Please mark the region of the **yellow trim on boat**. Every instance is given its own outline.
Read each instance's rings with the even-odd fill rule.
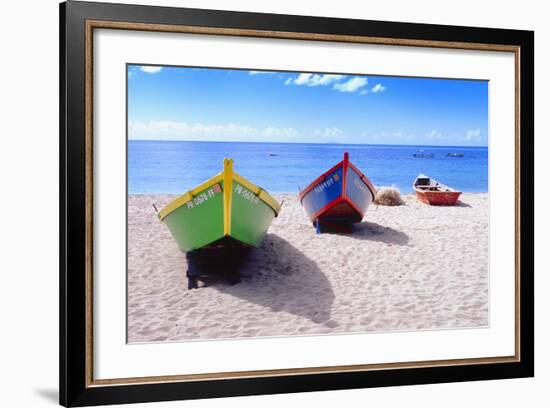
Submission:
[[[233,159],[225,159],[224,160],[224,171],[220,173],[191,190],[178,197],[169,203],[162,209],[158,212],[158,216],[161,221],[178,208],[185,204],[206,189],[222,181],[224,182],[223,190],[224,196],[224,235],[230,235],[231,227],[232,184],[233,179],[254,193],[260,199],[270,207],[271,207],[277,216],[280,211],[280,204],[266,191],[233,171]]]
[[[192,199],[197,195],[206,189],[218,183],[223,180],[223,173],[219,173],[219,174],[206,181],[193,189],[188,191],[182,195],[178,197],[166,205],[163,209],[158,212],[158,216],[161,221],[172,212]]]
[[[254,184],[243,177],[236,173],[233,173],[233,178],[239,183],[255,194],[259,198],[270,207],[272,208],[276,216],[279,214],[281,208],[279,203],[266,191],[260,187]]]
[[[233,162],[233,159],[225,158],[223,163],[224,163],[223,177],[224,183],[224,235],[229,236],[231,231],[231,212],[232,192],[232,188],[233,170],[232,166]]]

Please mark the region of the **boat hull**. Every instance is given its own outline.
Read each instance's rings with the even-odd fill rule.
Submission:
[[[374,199],[376,191],[371,182],[349,161],[346,153],[343,160],[318,178],[300,193],[300,200],[310,220],[314,223],[318,222],[325,223],[356,223],[361,221],[368,208]]]
[[[232,171],[232,167],[225,167],[223,173],[215,177],[193,190],[179,197],[159,212],[159,217],[167,226],[173,237],[182,251],[189,251],[212,246],[217,246],[235,242],[250,246],[259,246],[273,220],[278,214],[280,208],[278,203],[265,191]]]
[[[184,251],[200,248],[219,240],[224,237],[223,183],[223,181],[218,184],[218,188],[213,185],[197,192],[196,196],[179,207],[166,216],[163,220],[181,250]]]
[[[461,192],[424,192],[416,191],[416,195],[419,200],[424,203],[431,205],[454,205],[457,201],[461,194]]]
[[[413,188],[416,193],[417,199],[422,202],[431,205],[454,205],[462,193],[441,183],[434,179],[423,174],[420,174],[413,183]]]
[[[231,217],[230,230],[228,235],[236,240],[252,246],[259,246],[276,214],[271,207],[265,203],[249,189],[238,182],[234,182],[231,207]]]

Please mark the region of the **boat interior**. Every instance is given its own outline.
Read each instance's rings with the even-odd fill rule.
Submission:
[[[414,186],[419,190],[423,191],[442,192],[449,192],[454,190],[434,180],[429,177],[418,177],[415,181]]]

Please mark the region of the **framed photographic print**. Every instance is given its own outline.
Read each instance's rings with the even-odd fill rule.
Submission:
[[[534,33],[524,31],[67,1],[60,6],[60,181],[61,185],[60,300],[60,404],[67,406],[94,405],[534,376],[533,315],[533,153]]]

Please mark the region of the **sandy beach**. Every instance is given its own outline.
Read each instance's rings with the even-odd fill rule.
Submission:
[[[187,290],[187,256],[180,251],[165,225],[158,220],[151,204],[155,203],[160,208],[175,196],[130,195],[128,202],[128,342],[166,341],[361,332],[483,327],[488,325],[488,193],[465,193],[456,207],[434,207],[419,203],[412,194],[404,196],[405,206],[393,207],[372,205],[362,223],[356,225],[352,234],[317,234],[294,194],[274,195],[280,201],[284,200],[282,211],[272,224],[261,246],[253,250],[241,268],[241,282],[232,286],[222,279],[209,280],[206,286],[191,290]]]

